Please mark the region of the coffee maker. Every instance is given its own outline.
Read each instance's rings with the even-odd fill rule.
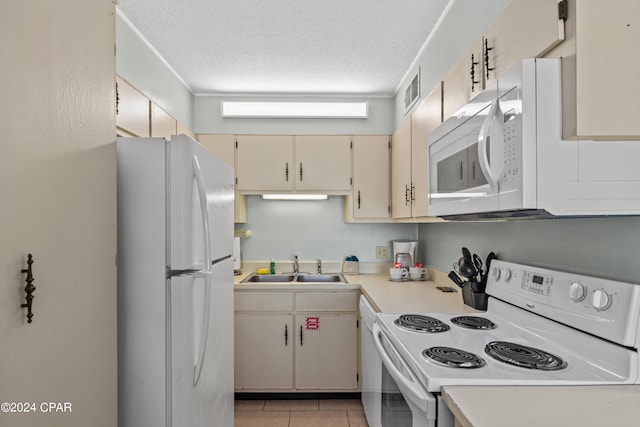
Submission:
[[[393,263],[402,263],[402,268],[408,268],[414,266],[416,259],[416,247],[417,241],[413,240],[393,240]]]

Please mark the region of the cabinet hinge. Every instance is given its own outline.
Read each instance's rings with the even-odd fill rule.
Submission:
[[[235,143],[235,147],[237,150],[238,146],[238,142],[236,139]]]
[[[359,328],[359,321],[357,318],[356,323],[356,327]]]
[[[353,178],[350,178],[350,185],[353,185]]]
[[[353,150],[353,141],[350,141],[350,149]]]
[[[558,19],[561,20],[566,21],[568,17],[568,9],[567,0],[562,0],[558,2]]]
[[[236,187],[238,183],[238,179],[236,176],[235,181],[235,182]]]

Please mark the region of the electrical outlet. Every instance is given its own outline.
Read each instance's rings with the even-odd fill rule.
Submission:
[[[386,246],[376,246],[376,258],[379,259],[387,259],[388,257],[388,247]]]

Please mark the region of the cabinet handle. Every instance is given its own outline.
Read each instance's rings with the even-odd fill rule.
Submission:
[[[409,186],[407,185],[405,185],[405,206],[408,206],[409,200]]]
[[[288,346],[288,326],[289,325],[285,324],[285,329],[284,333],[285,341],[285,346]]]
[[[285,171],[285,177],[287,183],[289,180],[289,169],[288,162],[286,162]]]
[[[360,190],[358,190],[357,201],[358,205],[358,209],[361,209],[361,194]]]
[[[300,329],[300,344],[302,347],[303,343],[303,328],[301,324]]]
[[[486,72],[486,78],[489,79],[489,72],[495,70],[495,66],[494,68],[490,68],[489,63],[490,65],[489,58],[489,51],[494,49],[494,47],[489,48],[488,45],[488,41],[485,37],[484,42],[484,64]]]
[[[464,162],[460,161],[459,168],[459,176],[460,180],[463,180],[463,171],[464,173],[463,167],[463,163]]]
[[[26,298],[26,302],[21,305],[22,308],[27,308],[28,311],[27,316],[28,320],[27,323],[32,323],[32,319],[33,315],[32,310],[32,304],[34,296],[33,293],[37,288],[32,284],[34,280],[32,269],[33,260],[32,258],[32,254],[28,254],[27,269],[22,269],[21,272],[27,275],[26,280],[27,285],[25,287]]]
[[[300,180],[302,183],[303,179],[303,166],[301,161],[300,166]]]
[[[412,204],[414,204],[415,200],[415,187],[412,183],[411,187],[410,196]]]
[[[476,81],[475,78],[475,66],[479,64],[479,62],[475,61],[474,54],[471,55],[471,56],[470,79],[471,77],[471,92],[475,92],[475,86],[476,84],[480,84],[480,81]]]
[[[476,163],[474,160],[472,163],[472,172],[471,170],[472,176],[472,180],[475,181],[476,179]]]
[[[116,95],[116,103],[115,107],[116,111],[116,117],[119,113],[119,99],[120,101],[119,92],[118,83],[117,81],[115,85]]]

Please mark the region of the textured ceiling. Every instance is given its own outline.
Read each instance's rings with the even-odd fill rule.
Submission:
[[[318,94],[392,96],[447,6],[448,0],[119,0],[116,7],[176,72],[195,94],[231,93],[236,94]]]

